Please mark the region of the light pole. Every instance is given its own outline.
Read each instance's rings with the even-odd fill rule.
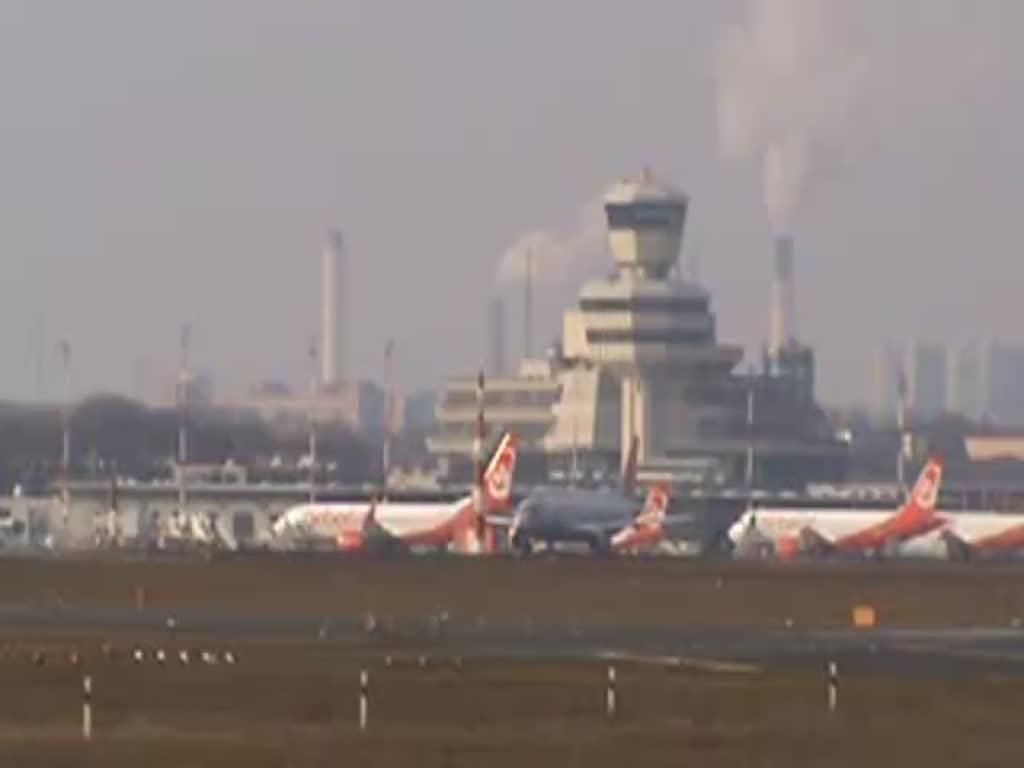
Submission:
[[[309,455],[310,459],[309,476],[309,491],[308,495],[310,504],[315,503],[316,499],[317,479],[317,443],[316,416],[317,400],[319,392],[318,366],[319,352],[316,337],[310,337],[307,348],[310,365],[310,398],[309,421]]]
[[[905,479],[905,459],[907,439],[906,424],[907,400],[907,389],[906,374],[901,366],[898,381],[898,409],[897,416],[899,439],[897,462],[897,480],[901,498],[905,498],[907,489]]]
[[[70,505],[71,501],[70,486],[70,453],[71,449],[70,398],[70,381],[71,347],[68,341],[62,339],[59,343],[59,353],[61,358],[63,379],[61,416],[62,432],[61,477],[61,486],[63,525],[66,533],[70,522]]]
[[[473,535],[477,546],[486,538],[484,519],[483,447],[486,433],[485,414],[485,377],[482,368],[478,372],[476,387],[476,398],[477,412],[476,435],[473,445],[473,478],[474,520]]]
[[[186,476],[186,466],[188,458],[187,447],[187,421],[189,362],[188,356],[191,330],[189,324],[181,326],[180,335],[180,353],[177,395],[178,415],[177,465],[178,473],[178,527],[180,531],[186,520],[187,497]]]
[[[394,436],[395,426],[395,415],[396,401],[393,358],[394,354],[394,339],[389,339],[385,347],[386,381],[387,392],[386,399],[384,434],[382,449],[382,458],[383,490],[385,497],[387,496],[391,464],[392,441]]]
[[[747,403],[746,413],[747,433],[746,468],[746,480],[748,500],[748,506],[752,499],[754,486],[754,429],[755,407],[755,383],[752,373],[748,380]]]
[[[524,257],[525,261],[524,288],[524,303],[523,358],[528,359],[532,354],[533,310],[533,287],[534,255],[532,250],[527,250]]]

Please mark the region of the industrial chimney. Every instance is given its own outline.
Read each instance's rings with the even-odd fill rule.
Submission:
[[[533,309],[534,255],[530,250],[525,255],[524,293],[523,318],[523,360],[529,359],[532,355]]]
[[[503,298],[496,297],[491,300],[489,315],[489,343],[488,356],[490,363],[490,372],[492,376],[499,377],[505,374],[505,308]]]
[[[769,351],[773,358],[777,358],[779,352],[785,348],[787,344],[795,339],[795,305],[793,271],[794,267],[794,242],[792,236],[782,235],[775,238],[774,248],[770,340]]]
[[[322,383],[326,386],[334,385],[346,378],[348,374],[346,357],[348,353],[347,334],[349,329],[346,320],[348,312],[347,292],[348,272],[342,232],[333,229],[328,235],[323,249],[322,278]]]

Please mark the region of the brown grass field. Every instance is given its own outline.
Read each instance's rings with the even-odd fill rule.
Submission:
[[[0,764],[15,766],[147,766],[154,768],[250,766],[285,767],[353,765],[366,766],[715,766],[1019,765],[1024,753],[1018,723],[1024,680],[992,677],[939,681],[850,674],[843,680],[837,713],[828,713],[823,676],[813,671],[782,670],[722,673],[617,664],[617,715],[609,722],[604,709],[606,666],[595,662],[564,663],[436,660],[423,669],[415,659],[357,659],[310,644],[236,645],[236,665],[135,664],[123,655],[105,662],[89,638],[63,638],[84,653],[77,667],[54,656],[42,667],[14,657],[0,663],[4,694],[0,700]],[[95,723],[92,743],[83,744],[80,734],[80,689],[84,669],[93,674]],[[356,726],[359,669],[370,672],[371,707],[368,733],[361,734]],[[60,642],[46,637],[52,652]]]
[[[1018,726],[1024,702],[1024,673],[933,676],[844,671],[837,712],[827,712],[824,675],[818,668],[767,664],[754,669],[719,671],[618,662],[618,714],[610,722],[605,713],[606,662],[432,657],[423,668],[416,657],[395,656],[388,665],[381,651],[297,637],[209,637],[92,629],[50,630],[12,627],[0,631],[0,767],[71,766],[172,768],[368,766],[699,766],[706,768],[745,766],[1010,766],[1024,764],[1024,738]],[[999,625],[1024,612],[1024,569],[1012,567],[867,566],[853,565],[777,567],[665,561],[314,561],[252,560],[140,562],[78,559],[0,561],[0,603],[132,609],[141,586],[147,610],[305,616],[371,612],[403,618],[442,609],[457,615],[605,623],[775,625],[786,617],[822,627],[848,623],[852,603],[876,603],[882,622],[894,625]],[[94,680],[95,739],[85,745],[80,736],[81,680],[87,672]],[[370,729],[363,735],[356,726],[359,670],[371,673]],[[237,663],[197,664],[196,651],[231,648]],[[154,662],[152,651],[191,648],[191,664]],[[147,649],[146,662],[136,665],[129,654],[135,645]],[[31,654],[43,650],[47,661],[33,664]]]

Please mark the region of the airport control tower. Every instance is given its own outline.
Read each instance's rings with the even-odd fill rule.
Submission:
[[[614,183],[604,197],[609,244],[617,271],[612,278],[589,281],[582,289],[577,307],[565,314],[563,340],[568,356],[585,359],[613,373],[621,384],[621,445],[624,451],[634,433],[638,439],[638,457],[641,461],[686,450],[698,441],[712,439],[727,432],[731,411],[713,395],[743,356],[740,348],[717,345],[714,313],[710,310],[710,295],[700,286],[682,279],[677,268],[688,202],[687,195],[647,173]]]

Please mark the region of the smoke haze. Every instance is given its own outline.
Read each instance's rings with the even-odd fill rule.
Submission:
[[[308,388],[307,339],[319,332],[321,237],[332,226],[345,231],[352,282],[350,370],[384,380],[386,340],[395,338],[394,375],[404,390],[436,385],[449,374],[476,370],[487,357],[485,302],[494,291],[508,297],[509,357],[518,351],[523,287],[515,281],[523,243],[538,250],[535,350],[559,334],[561,309],[578,295],[579,280],[610,271],[603,237],[576,213],[612,180],[648,167],[690,195],[682,261],[700,264],[700,279],[712,293],[718,335],[757,354],[768,333],[771,235],[762,188],[769,177],[776,220],[798,217],[800,340],[815,345],[825,400],[851,400],[867,392],[872,344],[909,337],[1020,340],[1024,179],[1024,58],[1015,39],[1024,23],[1020,0],[852,0],[752,5],[749,0],[635,0],[629,4],[574,0],[485,3],[478,0],[182,0],[144,3],[137,0],[3,0],[0,4],[0,85],[5,107],[0,132],[0,275],[1,396],[56,400],[62,392],[59,339],[72,345],[71,392],[115,391],[152,399],[173,394],[179,327],[192,325],[194,370],[212,375],[216,396],[232,397],[266,378]]]
[[[929,121],[943,118],[943,112],[956,106],[975,83],[998,70],[1001,13],[992,4],[937,0],[902,0],[880,15],[872,4],[839,0],[752,0],[746,20],[724,32],[716,54],[720,146],[730,155],[753,158],[761,167],[764,203],[776,233],[792,230],[794,221],[821,183],[849,167],[869,150],[928,128]]]
[[[529,268],[533,279],[542,282],[556,282],[566,278],[573,269],[585,261],[599,268],[602,263],[607,263],[606,234],[602,200],[597,198],[580,212],[571,226],[563,231],[553,230],[532,230],[518,237],[502,256],[498,269],[498,280],[504,282],[522,282]]]

